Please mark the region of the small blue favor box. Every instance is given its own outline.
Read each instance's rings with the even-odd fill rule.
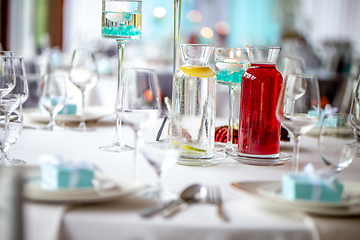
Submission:
[[[75,168],[69,167],[62,165],[56,165],[49,163],[41,164],[41,176],[43,183],[44,183],[51,188],[55,189],[62,188],[81,188],[92,187],[92,181],[94,177],[94,173],[92,170],[84,168]]]
[[[319,179],[315,180],[306,175],[284,174],[282,178],[282,193],[284,197],[290,200],[300,199],[316,201],[331,202],[340,202],[343,191],[343,185],[335,180],[331,184],[331,186],[328,185],[325,180]]]

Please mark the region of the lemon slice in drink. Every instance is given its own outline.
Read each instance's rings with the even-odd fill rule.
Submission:
[[[185,150],[199,152],[206,152],[206,150],[198,148],[193,147],[188,145],[182,145],[182,148]]]
[[[180,67],[179,69],[183,71],[185,74],[197,77],[204,78],[209,78],[215,76],[215,72],[211,69],[209,67],[197,66],[188,66],[186,67]]]

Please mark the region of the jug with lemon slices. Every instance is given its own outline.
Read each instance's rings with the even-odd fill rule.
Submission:
[[[188,165],[204,165],[204,161],[210,163],[214,155],[215,114],[216,114],[215,104],[216,100],[216,76],[214,71],[209,67],[208,63],[211,55],[214,49],[214,45],[206,44],[179,44],[180,50],[184,64],[175,72],[173,81],[172,106],[172,111],[176,114],[180,114],[182,121],[182,157],[179,164]]]

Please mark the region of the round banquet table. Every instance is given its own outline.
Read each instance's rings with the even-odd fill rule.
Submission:
[[[166,189],[179,193],[186,187],[195,183],[207,185],[218,184],[221,189],[225,211],[230,219],[229,223],[221,221],[217,214],[216,205],[207,203],[193,204],[167,220],[159,214],[149,218],[142,218],[139,213],[144,208],[157,202],[151,200],[139,198],[136,194],[106,202],[94,204],[70,204],[24,201],[24,235],[27,240],[43,240],[64,239],[79,240],[146,239],[153,240],[171,239],[175,240],[210,239],[275,239],[341,239],[360,239],[360,218],[356,217],[351,218],[318,216],[295,211],[290,211],[265,206],[243,195],[239,195],[230,187],[231,183],[245,181],[280,181],[283,174],[291,171],[291,161],[275,166],[262,166],[246,165],[228,157],[217,165],[203,167],[196,167],[177,165],[170,169],[164,180]],[[133,152],[115,153],[101,151],[98,147],[111,143],[115,132],[115,116],[109,116],[91,124],[97,128],[94,132],[79,132],[68,130],[61,132],[53,132],[29,128],[25,128],[15,145],[11,146],[10,153],[11,157],[25,160],[28,167],[39,166],[39,156],[46,154],[60,154],[66,159],[92,161],[106,174],[128,178],[132,178],[133,170]],[[303,136],[300,142],[300,170],[310,161],[317,168],[326,167],[317,151],[317,138],[313,136]],[[147,185],[156,184],[156,175],[154,170],[145,160],[141,154],[138,154],[138,175],[140,180]],[[339,175],[341,180],[360,182],[360,162],[357,157],[352,164]],[[122,127],[123,138],[127,144],[133,145],[134,133],[127,125]],[[148,138],[154,139],[162,121],[160,118],[144,135]],[[292,142],[281,142],[281,152],[292,154],[293,146]],[[217,126],[226,124],[226,119],[217,119]],[[26,118],[26,127],[31,123]]]

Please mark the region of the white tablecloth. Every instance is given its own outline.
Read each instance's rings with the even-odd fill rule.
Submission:
[[[211,184],[219,184],[222,191],[225,210],[229,214],[230,222],[224,223],[218,217],[215,205],[205,204],[195,204],[170,219],[165,219],[160,215],[149,218],[143,218],[138,214],[142,208],[152,205],[153,201],[141,199],[134,196],[119,199],[115,201],[99,204],[70,206],[59,204],[46,204],[30,202],[26,202],[24,206],[26,240],[42,240],[65,239],[78,240],[147,239],[151,240],[172,239],[224,239],[292,239],[297,240],[304,239],[317,239],[316,229],[321,229],[325,226],[332,226],[331,231],[338,234],[326,239],[336,239],[342,231],[348,231],[341,226],[352,221],[351,236],[360,236],[359,218],[335,218],[317,217],[317,223],[323,226],[315,228],[314,218],[305,214],[294,212],[266,209],[246,197],[238,195],[229,188],[231,183],[241,181],[261,181],[280,180],[283,173],[291,171],[291,163],[270,167],[246,165],[228,158],[217,165],[206,167],[193,167],[176,165],[169,172],[165,179],[165,187],[175,192],[179,192],[192,183]],[[95,125],[97,129],[93,132],[76,132],[69,130],[62,132],[54,132],[30,129],[24,129],[17,143],[11,147],[10,152],[12,157],[25,160],[29,166],[37,165],[39,157],[44,154],[59,154],[68,159],[84,159],[94,162],[102,169],[104,173],[132,178],[133,163],[132,159],[133,153],[113,153],[101,151],[98,147],[112,142],[115,130],[113,117],[109,117]],[[317,169],[325,166],[317,152],[317,138],[305,136],[300,140],[300,170],[307,162],[312,162]],[[155,184],[156,180],[155,172],[140,154],[139,159],[139,177],[145,184]],[[341,179],[360,182],[360,162],[357,157],[350,167],[341,173]],[[133,145],[133,132],[129,127],[123,126],[123,136],[128,144]],[[293,144],[281,142],[281,151],[291,153]],[[150,130],[150,136],[154,138],[161,120]],[[217,121],[217,125],[225,124],[226,120]]]

